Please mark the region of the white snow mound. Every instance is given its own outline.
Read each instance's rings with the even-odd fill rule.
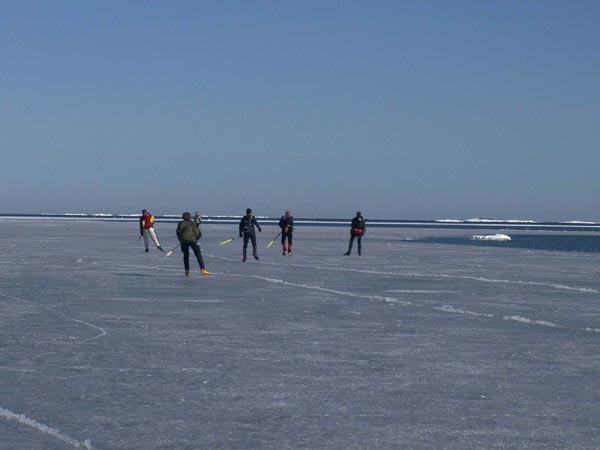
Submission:
[[[474,235],[472,236],[472,240],[477,240],[496,241],[510,241],[512,240],[510,236],[503,234],[496,234],[492,235]]]

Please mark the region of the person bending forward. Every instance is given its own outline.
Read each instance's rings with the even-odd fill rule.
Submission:
[[[205,266],[200,248],[197,241],[201,238],[201,232],[199,228],[199,224],[197,220],[192,220],[190,212],[185,212],[182,216],[183,220],[179,222],[176,231],[177,237],[180,243],[181,250],[183,254],[184,267],[186,276],[189,276],[190,271],[189,258],[189,250],[191,248],[198,262],[203,275],[212,275],[206,270]]]

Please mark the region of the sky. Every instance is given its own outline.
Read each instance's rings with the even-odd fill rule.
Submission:
[[[296,217],[351,218],[358,209],[372,219],[435,219],[483,217],[504,219],[600,221],[600,87],[600,1],[438,1],[414,0],[392,1],[128,1],[0,1],[0,213],[138,213],[143,207],[158,215],[200,210],[205,215],[242,214],[247,206],[262,216],[278,216],[290,208]]]

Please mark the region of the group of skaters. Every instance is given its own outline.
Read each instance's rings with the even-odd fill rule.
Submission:
[[[202,275],[211,275],[205,266],[198,241],[202,235],[200,228],[201,216],[197,211],[192,219],[191,212],[183,212],[182,220],[178,223],[176,233],[183,256],[184,267],[186,276],[190,275],[190,267],[189,258],[191,249],[195,256],[200,267]],[[262,230],[251,208],[247,208],[246,213],[239,222],[239,237],[243,239],[242,261],[247,262],[247,251],[249,241],[252,246],[252,255],[255,260],[259,260],[257,249],[256,228],[260,233]],[[140,236],[144,241],[145,251],[149,252],[149,237],[158,249],[164,252],[154,229],[154,216],[143,208],[141,217],[139,218]],[[286,210],[284,215],[280,218],[279,223],[283,255],[292,256],[294,220],[290,210]],[[349,246],[347,252],[343,255],[350,256],[355,239],[357,242],[357,252],[360,257],[362,250],[362,238],[366,230],[366,221],[359,210],[351,222]],[[166,255],[168,256],[173,252],[171,251]]]

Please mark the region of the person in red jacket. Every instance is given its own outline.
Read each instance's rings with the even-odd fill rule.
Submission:
[[[139,219],[140,235],[144,238],[145,251],[148,252],[149,250],[148,236],[150,236],[153,241],[155,245],[160,251],[164,251],[159,242],[154,229],[154,216],[149,213],[146,209],[142,209],[142,215]]]

